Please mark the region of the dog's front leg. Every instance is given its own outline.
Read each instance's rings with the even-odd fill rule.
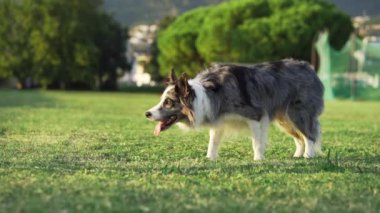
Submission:
[[[207,154],[207,158],[208,158],[211,160],[216,160],[218,153],[218,147],[221,141],[222,133],[223,135],[223,130],[219,128],[211,128],[209,132],[209,142]]]
[[[252,145],[254,153],[254,160],[263,160],[264,158],[264,154],[267,142],[269,123],[270,125],[269,117],[265,114],[260,121],[257,121],[253,120],[249,121],[249,126],[252,132]]]

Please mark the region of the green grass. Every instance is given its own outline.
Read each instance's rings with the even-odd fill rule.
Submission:
[[[143,117],[143,112],[158,101],[159,95],[116,93],[66,92],[40,92],[0,91],[0,212],[135,212],[149,211],[154,212],[312,212],[380,212],[380,102],[328,102],[322,119],[324,157],[308,160],[291,158],[295,148],[292,140],[273,127],[270,132],[270,141],[264,162],[254,162],[248,135],[231,136],[222,143],[219,158],[215,163],[205,159],[208,137],[206,130],[183,133],[175,127],[162,133],[159,138],[152,136],[154,125]]]

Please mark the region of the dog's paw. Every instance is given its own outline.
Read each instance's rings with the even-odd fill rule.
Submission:
[[[295,152],[293,156],[294,158],[298,158],[303,157],[303,154],[299,152]]]
[[[309,152],[311,153],[306,153],[306,151],[303,155],[303,157],[307,159],[314,158],[315,157],[315,153]]]
[[[254,156],[254,161],[259,161],[264,160],[264,156]]]
[[[303,147],[301,146],[297,146],[293,156],[294,158],[298,158],[302,157],[305,152]]]
[[[215,155],[207,155],[206,157],[210,159],[211,161],[215,161],[217,158],[217,156]]]

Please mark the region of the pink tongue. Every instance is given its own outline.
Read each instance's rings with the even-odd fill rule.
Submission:
[[[159,121],[161,122],[158,122],[154,130],[154,134],[155,136],[159,136],[161,131],[161,127],[163,123],[164,122]]]

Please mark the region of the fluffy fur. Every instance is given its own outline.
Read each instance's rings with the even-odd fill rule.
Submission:
[[[252,133],[252,144],[255,160],[263,160],[267,139],[268,129],[271,121],[277,121],[278,126],[294,138],[296,149],[293,157],[313,158],[320,149],[321,142],[319,117],[323,110],[323,86],[315,72],[307,62],[286,59],[281,61],[254,65],[249,67],[229,64],[217,64],[200,73],[194,79],[188,80],[185,75],[177,79],[173,71],[170,76],[169,86],[161,98],[161,102],[147,112],[146,116],[152,120],[159,121],[158,132],[166,129],[174,123],[181,122],[191,127],[210,126],[210,136],[207,157],[214,161],[217,157],[217,151],[227,124],[233,122],[245,124]]]

